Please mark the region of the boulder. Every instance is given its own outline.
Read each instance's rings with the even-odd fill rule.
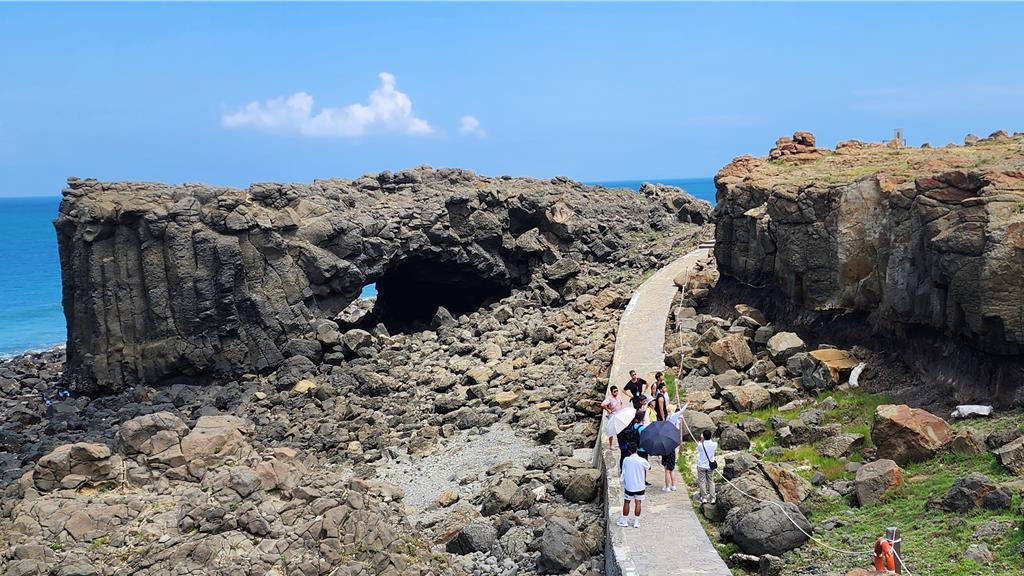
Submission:
[[[872,438],[876,446],[879,457],[890,459],[901,465],[926,460],[932,457],[952,440],[952,429],[945,421],[924,410],[912,408],[905,405],[881,405],[876,408],[872,424]]]
[[[497,531],[490,523],[483,521],[475,521],[462,528],[456,536],[446,544],[446,550],[451,553],[464,555],[475,552],[489,552],[497,537]]]
[[[708,430],[714,432],[716,429],[716,424],[708,414],[701,412],[686,409],[681,418],[683,422],[682,433],[683,438],[692,442],[691,436],[699,440],[703,431]]]
[[[724,457],[724,464],[721,469],[723,476],[727,479],[732,480],[739,477],[749,470],[755,468],[758,464],[758,459],[753,455],[745,451],[729,454]]]
[[[805,351],[806,346],[803,340],[796,334],[792,332],[780,332],[773,335],[767,342],[767,349],[770,356],[775,363],[780,364],[785,363],[790,357],[799,352]]]
[[[985,543],[970,544],[964,554],[964,558],[975,562],[982,565],[990,564],[996,559]]]
[[[180,418],[169,412],[162,411],[133,418],[121,424],[116,437],[121,450],[127,455],[142,454],[150,457],[155,461],[173,467],[185,464],[180,448],[180,441],[189,431],[188,427]]]
[[[828,370],[828,377],[832,385],[838,384],[846,380],[853,368],[858,364],[858,360],[849,352],[844,350],[832,348],[810,351],[808,355]]]
[[[744,336],[740,334],[732,333],[721,338],[712,343],[709,348],[709,358],[711,367],[714,372],[721,374],[730,369],[743,370],[752,364],[755,359]]]
[[[941,496],[928,500],[926,507],[935,508],[957,513],[965,513],[980,507],[993,510],[1004,509],[1010,509],[1013,494],[982,474],[973,473],[957,479],[949,490]]]
[[[771,395],[765,387],[757,384],[747,384],[745,385],[728,388],[722,391],[721,395],[732,404],[733,408],[739,412],[749,412],[767,407],[771,404]]]
[[[727,426],[721,430],[719,438],[719,447],[723,450],[744,450],[750,447],[750,441],[746,434],[742,430],[735,426]]]
[[[554,573],[558,574],[571,572],[589,559],[590,554],[581,534],[570,521],[561,516],[554,515],[547,517],[541,539],[540,555],[537,560],[537,569],[542,573]]]
[[[872,504],[881,500],[885,494],[902,485],[904,478],[903,470],[893,460],[883,459],[860,466],[856,472],[854,484],[858,502],[860,506]]]
[[[809,522],[796,505],[788,503],[760,502],[752,507],[748,512],[739,514],[731,527],[731,539],[746,553],[760,556],[764,554],[781,555],[800,546],[806,542],[813,529]]]
[[[766,461],[762,461],[760,465],[762,470],[785,502],[798,504],[807,498],[814,491],[811,483],[784,465]]]
[[[985,452],[985,440],[983,434],[975,430],[969,429],[957,429],[949,445],[949,450],[955,453],[973,455],[981,454]]]
[[[365,330],[356,328],[346,331],[342,336],[342,340],[346,348],[353,353],[363,348],[372,344],[373,340],[372,334]]]
[[[846,456],[857,450],[861,449],[864,445],[864,435],[857,433],[843,433],[837,435],[824,438],[817,446],[817,451],[822,455],[834,458],[838,458]]]
[[[577,502],[581,503],[593,501],[599,495],[600,482],[601,474],[599,470],[591,468],[577,470],[573,473],[564,493],[566,499],[572,502]]]
[[[721,516],[726,516],[735,508],[748,509],[756,502],[749,497],[753,496],[760,500],[776,502],[780,503],[781,499],[773,485],[758,466],[747,471],[730,482],[719,486],[716,496],[718,511]]]
[[[219,416],[201,416],[195,426],[181,441],[181,452],[187,463],[189,473],[194,477],[202,479],[208,469],[232,460],[240,460],[252,452],[245,437],[252,432],[253,424],[235,416],[221,415]]]
[[[121,471],[121,461],[119,456],[112,456],[109,446],[102,444],[80,442],[80,443],[62,445],[40,458],[32,475],[34,485],[41,493],[62,488],[73,489],[85,485],[95,485],[117,479]]]
[[[992,451],[999,461],[1003,466],[1017,475],[1024,475],[1024,435]]]
[[[480,496],[482,506],[481,513],[485,516],[490,516],[498,513],[508,508],[512,498],[516,491],[517,487],[516,483],[507,478],[501,480],[485,489]]]

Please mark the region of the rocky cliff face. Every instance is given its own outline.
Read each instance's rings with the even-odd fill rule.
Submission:
[[[589,187],[564,179],[548,180],[479,177],[465,170],[420,168],[408,171],[367,175],[357,180],[327,180],[306,184],[255,184],[246,189],[69,179],[56,225],[61,256],[65,312],[68,322],[67,381],[79,390],[110,389],[172,381],[177,378],[226,376],[268,371],[296,354],[317,361],[332,350],[335,316],[358,297],[365,284],[376,283],[379,295],[373,316],[393,330],[421,328],[430,321],[440,305],[458,315],[522,289],[536,294],[547,304],[574,298],[582,290],[577,277],[585,267],[614,264],[640,233],[674,221],[705,219],[709,209],[666,191],[640,195],[628,191]]]
[[[745,284],[779,287],[792,304],[811,311],[864,311],[877,331],[901,339],[920,336],[955,344],[956,356],[975,365],[982,395],[1005,397],[1019,386],[1024,337],[1024,135],[998,132],[986,139],[968,138],[966,146],[901,148],[844,141],[834,151],[816,148],[813,137],[803,132],[779,141],[769,158],[739,157],[717,174],[716,255],[721,272]]]

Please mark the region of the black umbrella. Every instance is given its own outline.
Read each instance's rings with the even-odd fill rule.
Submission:
[[[643,430],[640,440],[640,447],[646,450],[650,455],[668,455],[673,453],[680,443],[680,430],[675,425],[668,421],[657,421],[652,423]]]

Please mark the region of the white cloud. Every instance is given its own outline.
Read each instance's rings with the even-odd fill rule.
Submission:
[[[486,137],[486,131],[482,128],[478,119],[471,115],[465,115],[460,120],[460,125],[459,132],[468,135],[475,135],[481,138]]]
[[[221,124],[228,128],[250,127],[272,133],[294,133],[314,137],[357,137],[375,133],[392,132],[416,135],[433,133],[433,129],[428,122],[413,113],[411,100],[406,94],[397,90],[395,76],[385,71],[378,75],[381,85],[370,93],[367,104],[356,103],[340,108],[323,107],[314,114],[314,97],[308,93],[298,92],[286,97],[276,98],[263,102],[253,101],[232,113],[223,115]]]

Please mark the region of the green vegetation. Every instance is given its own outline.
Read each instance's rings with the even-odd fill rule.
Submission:
[[[903,534],[904,555],[914,575],[929,574],[967,575],[971,574],[1020,575],[1024,569],[1024,558],[1013,549],[1024,542],[1024,530],[1019,513],[1022,498],[1015,489],[1012,509],[1000,511],[978,510],[964,515],[924,508],[927,501],[946,492],[958,478],[973,472],[984,474],[997,482],[1021,480],[1001,467],[992,454],[968,455],[945,453],[937,457],[905,468],[905,484],[875,505],[857,508],[846,499],[828,502],[813,498],[805,502],[818,537],[835,547],[868,551],[887,526],[898,526]],[[819,401],[831,395],[838,404],[837,408],[824,413],[823,424],[838,423],[843,431],[864,434],[866,447],[871,447],[870,421],[877,405],[894,402],[889,396],[868,394],[853,390],[836,390],[821,395]],[[820,455],[814,446],[802,445],[768,452],[763,459],[796,464],[798,473],[808,478],[819,470],[830,480],[854,477],[843,469],[847,459],[835,459]],[[843,555],[811,543],[787,556],[787,571],[829,565],[840,575],[855,567],[868,567],[871,559]],[[1024,425],[1024,409],[992,419],[979,419],[957,422],[953,426],[994,431]],[[962,555],[969,545],[984,541],[996,557],[992,565],[982,567]],[[992,520],[1010,522],[1010,528],[1002,535],[980,539],[973,536],[974,529],[981,523]],[[752,438],[752,450],[762,452],[776,445],[774,432],[769,428]],[[796,419],[800,409],[783,412],[774,407],[756,411],[752,415],[765,420],[774,414]],[[730,414],[725,417],[728,422],[738,422],[752,414]],[[718,547],[725,557],[733,551]],[[823,531],[822,525],[836,525],[831,530]]]
[[[95,539],[89,544],[88,548],[90,551],[94,551],[104,546],[108,543],[110,539],[109,535],[106,535]]]
[[[982,473],[997,481],[1017,479],[998,464],[991,454],[965,456],[947,453],[928,461],[906,467],[906,484],[875,505],[852,509],[846,501],[829,502],[807,501],[821,539],[841,548],[869,548],[888,526],[898,526],[902,532],[904,557],[915,574],[981,574],[1018,575],[1024,568],[1024,559],[1013,549],[1024,540],[1020,517],[1016,512],[1020,504],[1020,496],[1015,495],[1012,509],[998,512],[979,510],[966,514],[955,514],[924,507],[928,499],[946,492],[956,479],[972,472]],[[969,545],[980,541],[972,535],[976,526],[988,520],[1007,521],[1012,525],[1003,535],[984,539],[997,559],[993,564],[984,568],[962,556]],[[848,569],[858,565],[867,566],[868,558],[859,564],[846,557],[818,546],[812,546],[793,558],[800,567],[827,564]],[[843,525],[825,533],[820,533],[822,520],[838,517]]]

